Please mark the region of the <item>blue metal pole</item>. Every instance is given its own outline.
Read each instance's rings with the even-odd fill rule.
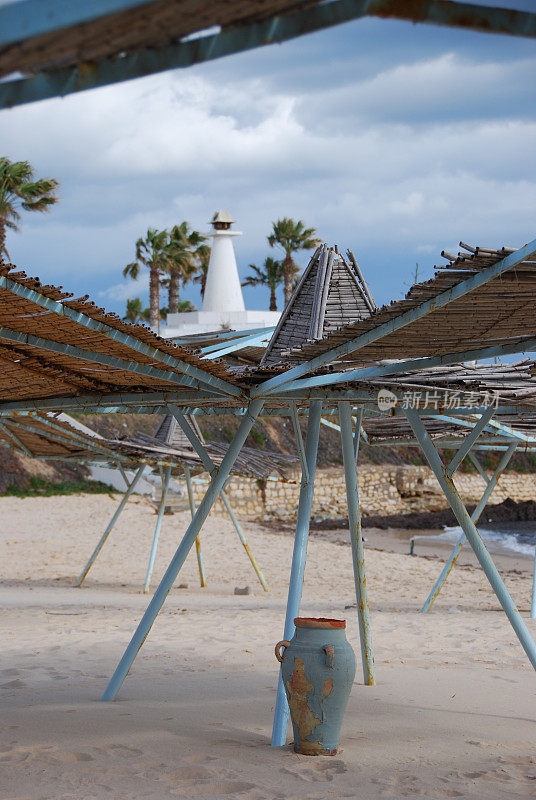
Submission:
[[[405,412],[411,426],[456,518],[473,549],[478,560],[532,665],[536,670],[536,644],[518,611],[502,579],[462,501],[453,483],[452,479],[445,474],[445,467],[437,451],[416,410],[409,407]]]
[[[297,409],[295,402],[291,402],[289,409],[292,423],[302,471],[302,476],[304,477],[306,484],[309,480],[307,461],[305,451]]]
[[[156,617],[166,598],[212,506],[222,489],[233,465],[263,405],[262,401],[255,400],[250,403],[237,431],[218,469],[213,476],[203,499],[144,614],[141,620],[102,697],[102,701],[110,701],[114,699],[148,634]]]
[[[435,601],[454,566],[460,554],[466,539],[464,532],[456,544],[439,577],[433,587],[421,610],[424,613],[428,612]],[[479,502],[470,517],[472,521],[476,524],[500,476],[506,467],[516,449],[517,444],[513,443],[507,450],[502,457]]]
[[[356,413],[355,423],[354,444],[354,457],[356,465],[357,466],[361,436],[365,433],[362,427],[363,411],[364,411],[362,407],[359,407]]]
[[[33,453],[29,450],[23,442],[4,424],[0,421],[0,428],[15,444],[23,453],[32,458],[34,457]]]
[[[361,516],[359,504],[359,495],[356,466],[356,452],[358,448],[354,446],[352,426],[351,406],[349,402],[342,402],[338,404],[346,488],[348,512],[355,587],[359,625],[364,683],[368,685],[374,685],[374,660],[371,635],[364,554],[364,549],[361,528]]]
[[[201,588],[206,588],[206,582],[200,538],[198,534],[195,539],[196,553]],[[185,475],[191,518],[194,518],[196,511],[194,500],[190,469],[185,465],[183,465],[183,470]]]
[[[116,462],[116,467],[120,473],[125,483],[125,490],[128,489],[129,483],[129,481],[124,469],[120,462]]]
[[[171,466],[166,466],[162,482],[162,492],[159,505],[157,518],[147,571],[143,594],[149,593],[150,584],[157,550],[159,537],[161,529],[171,474]]]
[[[489,479],[475,453],[472,451],[468,453],[469,458],[484,481],[486,485],[489,483]]]
[[[140,478],[145,468],[143,463],[138,469],[126,491],[116,511],[110,521],[102,536],[74,585],[76,587],[80,587],[99,554],[109,535]]]
[[[255,558],[249,546],[245,536],[230,504],[227,496],[224,490],[221,490],[220,495],[229,517],[238,535],[239,539],[245,550],[261,585],[264,591],[269,591],[268,587],[265,581],[262,571]]]
[[[533,571],[533,581],[532,590],[531,609],[530,614],[531,618],[536,618],[536,546],[535,548],[534,562]]]
[[[447,468],[448,475],[452,476],[471,449],[490,420],[495,412],[495,408],[492,404],[475,424],[470,432],[466,436],[464,440],[453,457]]]
[[[322,405],[322,401],[312,401],[310,405],[305,449],[308,468],[308,476],[302,475],[292,562],[283,639],[290,640],[295,632],[294,618],[298,616],[301,599],[306,558],[310,519],[314,489],[314,479],[316,468],[319,433]],[[279,673],[271,746],[285,746],[289,712],[288,704],[282,679]]]

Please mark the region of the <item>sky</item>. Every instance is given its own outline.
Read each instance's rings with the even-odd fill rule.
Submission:
[[[536,43],[532,40],[368,18],[288,42],[189,68],[0,112],[0,153],[14,160],[30,160],[39,175],[59,179],[61,202],[46,215],[24,214],[20,233],[8,233],[7,245],[13,263],[45,282],[60,284],[77,296],[87,293],[99,304],[123,315],[127,297],[147,297],[147,279],[133,283],[122,278],[122,269],[134,257],[134,242],[150,227],[164,228],[184,220],[203,233],[217,208],[229,209],[243,235],[234,242],[241,279],[245,279],[250,262],[260,265],[268,255],[276,255],[266,241],[272,222],[283,215],[302,220],[330,244],[353,250],[378,304],[404,295],[419,264],[419,279],[430,277],[443,249],[457,253],[459,240],[486,246],[519,246],[536,236]],[[244,288],[248,308],[268,308],[269,295],[265,288]],[[186,286],[182,296],[201,306],[197,286]],[[304,266],[309,258],[304,253],[297,260]]]

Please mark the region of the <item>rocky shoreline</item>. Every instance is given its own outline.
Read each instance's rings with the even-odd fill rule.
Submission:
[[[385,530],[390,528],[424,530],[440,529],[444,527],[458,525],[451,509],[447,508],[436,511],[424,512],[414,512],[399,514],[363,516],[362,523],[362,528],[375,528]],[[501,503],[487,505],[482,514],[481,519],[491,522],[526,521],[536,520],[536,502],[531,500],[518,502],[508,498]],[[348,528],[348,518],[340,518],[312,519],[310,524],[311,530],[331,530]],[[477,504],[467,505],[467,511],[471,514]]]

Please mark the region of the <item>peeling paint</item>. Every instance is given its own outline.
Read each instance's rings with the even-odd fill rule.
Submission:
[[[317,742],[310,742],[306,739],[321,722],[309,707],[307,700],[307,693],[314,690],[313,684],[309,682],[305,674],[304,659],[295,657],[294,662],[294,669],[290,681],[285,681],[289,700],[289,705],[293,720],[298,729],[300,741],[300,749],[314,752],[322,750],[322,746]]]
[[[323,695],[324,697],[328,697],[331,692],[333,688],[333,679],[329,678],[324,681],[323,690]]]

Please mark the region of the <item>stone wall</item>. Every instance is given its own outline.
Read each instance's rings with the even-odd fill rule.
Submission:
[[[415,511],[432,511],[445,508],[446,504],[437,482],[430,469],[424,466],[408,466],[366,465],[358,468],[358,481],[361,505],[364,514],[391,514]],[[228,485],[227,493],[232,506],[238,515],[251,518],[270,517],[277,519],[295,519],[298,505],[300,475],[298,471],[293,477],[293,482],[285,483],[278,480],[259,481],[241,477],[233,477]],[[344,474],[341,468],[318,469],[316,476],[313,509],[313,515],[338,517],[347,515]],[[517,501],[536,499],[536,475],[506,472],[500,479],[491,497],[491,503],[499,503],[509,497]],[[454,482],[464,501],[476,503],[480,499],[485,487],[482,478],[477,474],[455,474]],[[208,480],[203,475],[194,481],[194,493],[196,504],[200,502],[206,490]],[[222,502],[218,500],[214,508],[215,513],[225,513]]]

